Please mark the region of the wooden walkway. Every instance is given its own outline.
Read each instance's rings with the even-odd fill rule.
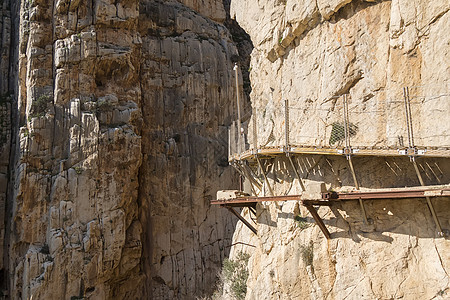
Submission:
[[[410,199],[415,198],[419,199],[431,197],[450,197],[450,186],[438,186],[416,187],[404,188],[382,189],[366,191],[357,191],[343,193],[333,192],[322,193],[322,199],[305,199],[300,195],[273,196],[269,197],[261,197],[249,196],[210,201],[212,205],[219,205],[228,209],[246,225],[252,231],[257,235],[257,230],[244,218],[240,214],[234,210],[234,207],[248,207],[252,213],[256,214],[255,210],[257,203],[263,202],[284,201],[300,201],[301,204],[306,207],[323,233],[326,238],[330,239],[331,235],[314,207],[315,206],[331,206],[342,201],[359,200],[357,201],[368,200],[397,199]]]
[[[274,157],[289,154],[303,154],[328,155],[343,156],[350,154],[353,156],[364,156],[387,157],[407,157],[411,156],[422,157],[442,157],[440,158],[450,157],[450,148],[444,147],[415,148],[411,149],[407,148],[399,149],[368,147],[353,148],[347,151],[345,148],[340,148],[305,146],[293,146],[289,147],[281,146],[273,146],[269,147],[264,147],[257,149],[246,150],[240,154],[229,155],[229,161],[231,162],[237,160],[248,160],[255,159],[256,156],[265,156]]]

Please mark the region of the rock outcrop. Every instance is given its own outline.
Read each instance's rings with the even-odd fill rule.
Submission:
[[[448,238],[436,238],[436,227],[424,199],[364,201],[369,221],[364,223],[358,202],[348,202],[318,210],[333,238],[327,241],[300,202],[261,203],[256,207],[257,237],[223,209],[209,206],[218,189],[238,189],[237,174],[227,162],[228,128],[237,117],[234,62],[240,62],[239,87],[243,90],[242,119],[248,147],[285,145],[285,99],[290,107],[290,143],[342,149],[344,145],[341,134],[343,110],[342,95],[349,94],[350,131],[352,146],[362,149],[405,149],[411,144],[436,151],[449,148],[450,40],[449,1],[277,0],[166,0],[91,0],[20,1],[0,0],[0,286],[2,294],[10,299],[189,299],[212,295],[224,256],[242,257],[240,250],[250,253],[246,299],[445,299],[450,293],[448,272],[450,262]],[[354,182],[346,157],[305,155],[292,157],[310,196],[322,188],[337,191],[353,190]],[[361,189],[420,185],[407,155],[400,157],[366,157],[353,160]],[[276,195],[298,194],[303,191],[287,158],[278,157],[262,162]],[[449,183],[450,158],[418,158],[416,163],[426,185]],[[446,235],[450,226],[448,198],[431,199]],[[403,93],[409,91],[413,132],[407,129]],[[242,216],[251,218],[245,208]],[[269,192],[265,183],[262,194]]]
[[[290,142],[295,145],[342,148],[346,145],[330,134],[343,112],[342,95],[349,94],[349,106],[351,139],[353,148],[381,149],[397,149],[409,146],[402,87],[409,86],[414,134],[414,145],[439,149],[449,148],[448,119],[450,92],[449,36],[445,32],[449,25],[449,3],[445,1],[269,1],[232,1],[232,15],[250,36],[255,47],[251,59],[252,105],[254,112],[248,133],[249,148],[253,147],[253,136],[256,131],[258,146],[285,146],[285,125],[284,100],[288,100],[290,108]],[[265,203],[257,206],[258,236],[238,222],[233,242],[243,242],[255,247],[237,246],[232,249],[233,258],[241,249],[253,254],[250,260],[247,299],[444,299],[449,294],[449,244],[447,239],[437,236],[437,229],[424,199],[364,201],[370,223],[364,223],[358,202],[344,203],[318,211],[331,232],[331,240],[326,240],[305,208],[296,202]],[[385,158],[353,158],[360,188],[404,187],[420,185],[409,157]],[[304,155],[293,158],[309,193],[323,183],[328,190],[343,191],[354,189],[354,183],[346,158],[316,155]],[[287,158],[275,158],[265,164],[275,195],[300,194],[302,191]],[[449,183],[450,159],[418,158],[417,162],[426,185]],[[450,229],[449,198],[433,201],[442,228]],[[258,126],[254,132],[252,124]]]
[[[219,187],[236,187],[235,176],[227,161],[227,127],[233,119],[235,94],[233,60],[240,55],[224,23],[226,15],[222,1],[50,1],[20,1],[20,23],[14,24],[8,20],[9,12],[5,1],[1,10],[2,30],[1,91],[2,149],[0,165],[0,247],[4,242],[4,224],[9,224],[4,265],[0,265],[10,299],[187,299],[212,292],[222,260],[229,251],[235,221],[218,208],[210,208],[209,202]],[[9,91],[5,84],[10,69],[16,69],[19,77],[12,103],[3,101],[3,94]],[[9,61],[9,39],[15,39],[14,33],[7,30],[11,23],[19,31],[18,66]],[[10,143],[10,107],[18,117],[16,121],[17,143]],[[5,211],[6,176],[11,159],[8,201]],[[13,157],[8,154],[11,144]]]

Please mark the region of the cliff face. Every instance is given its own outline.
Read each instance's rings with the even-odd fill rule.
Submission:
[[[284,99],[290,102],[290,143],[342,149],[342,134],[330,134],[342,126],[343,94],[349,94],[352,146],[357,149],[404,149],[412,139],[406,127],[402,88],[409,85],[415,145],[435,151],[449,148],[450,50],[448,1],[276,0],[251,1],[143,0],[96,0],[18,1],[0,1],[0,247],[0,285],[10,299],[188,299],[211,294],[224,256],[238,257],[240,249],[250,253],[247,299],[427,299],[448,297],[450,252],[447,238],[436,238],[436,227],[424,199],[364,201],[369,222],[364,222],[358,203],[349,202],[318,209],[333,238],[327,241],[300,202],[261,203],[257,208],[257,237],[223,209],[209,206],[218,189],[237,189],[236,173],[227,165],[227,128],[236,119],[234,61],[242,63],[239,82],[244,98],[242,119],[250,146],[284,146],[285,138]],[[394,157],[353,158],[357,178],[362,189],[420,185],[408,156]],[[304,155],[293,158],[309,194],[317,193],[322,183],[328,190],[343,191],[353,189],[354,183],[346,157]],[[280,157],[262,162],[276,195],[301,194],[301,188],[287,159]],[[418,167],[425,184],[447,184],[450,179],[450,160],[445,158],[417,158]],[[432,200],[439,219],[446,234],[450,228],[449,199]],[[253,111],[250,121],[246,94],[250,92]],[[249,34],[255,48],[247,40],[239,25]],[[270,193],[265,183],[262,194]],[[250,71],[251,87],[245,75]],[[251,51],[250,66],[246,66]]]
[[[142,110],[143,118],[142,142],[143,162],[140,175],[139,200],[141,204],[141,221],[145,229],[144,258],[152,298],[157,299],[189,298],[213,291],[216,278],[222,260],[229,249],[235,222],[232,217],[220,208],[211,208],[209,203],[219,188],[236,188],[235,176],[227,162],[227,128],[235,111],[235,98],[234,73],[231,58],[237,56],[238,52],[227,29],[222,25],[210,20],[218,18],[216,9],[207,19],[209,10],[202,16],[179,4],[170,2],[158,3],[149,2],[142,5],[139,29],[142,37],[141,64],[141,86],[144,106]]]
[[[21,1],[18,44],[18,68],[10,61],[8,38],[16,38],[9,30],[8,8],[5,1],[1,10],[2,30],[1,95],[9,90],[5,85],[8,69],[17,69],[19,78],[12,104],[16,122],[17,142],[14,146],[10,176],[7,209],[8,215],[4,217],[7,166],[9,161],[9,124],[11,103],[1,102],[2,142],[0,169],[1,246],[4,242],[4,224],[8,225],[3,266],[4,291],[13,299],[145,299],[190,298],[212,291],[221,262],[228,250],[234,226],[232,218],[208,206],[218,187],[232,188],[234,177],[226,159],[227,126],[234,111],[230,100],[236,98],[231,58],[239,55],[228,30],[222,23],[226,17],[222,1],[108,1],[33,1]]]
[[[443,149],[449,146],[448,126],[450,67],[448,58],[450,41],[446,32],[450,22],[448,1],[232,1],[232,15],[250,36],[255,47],[251,57],[252,106],[254,111],[248,132],[250,147],[254,147],[254,133],[257,132],[257,146],[285,146],[285,100],[289,101],[290,144],[340,149],[346,145],[332,132],[343,120],[342,95],[348,94],[352,148],[372,150],[397,149],[408,146],[403,87],[409,86],[415,146]],[[441,299],[449,296],[449,243],[447,238],[438,238],[436,226],[424,199],[364,201],[369,223],[365,223],[358,202],[337,204],[329,208],[320,208],[319,213],[331,233],[331,239],[327,241],[305,208],[294,201],[259,204],[256,211],[258,236],[239,223],[234,236],[234,242],[245,242],[255,247],[233,247],[232,258],[242,249],[252,254],[250,260],[247,299]],[[354,157],[353,162],[360,189],[414,186],[420,185],[413,166],[408,157]],[[347,160],[343,157],[315,155],[300,155],[293,158],[308,193],[317,192],[321,183],[329,190],[342,191],[353,189],[354,183]],[[276,195],[299,194],[301,189],[287,158],[274,158],[263,164]],[[449,183],[450,160],[443,158],[418,158],[417,163],[426,185]],[[441,226],[448,231],[450,225],[449,198],[433,201]],[[270,192],[264,184],[266,195]]]

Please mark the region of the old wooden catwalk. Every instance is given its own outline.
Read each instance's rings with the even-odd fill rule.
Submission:
[[[211,201],[211,205],[219,205],[226,208],[242,221],[250,230],[257,234],[257,230],[243,217],[233,208],[237,207],[240,208],[247,207],[252,213],[256,215],[255,211],[257,203],[279,201],[300,201],[301,204],[306,207],[327,239],[331,239],[331,235],[316,210],[314,206],[332,206],[344,201],[359,200],[373,200],[394,199],[398,200],[403,199],[419,199],[430,197],[437,199],[441,197],[450,197],[450,186],[429,186],[427,187],[403,188],[381,189],[367,191],[337,192],[330,192],[322,193],[322,199],[306,199],[301,195],[272,196],[268,197],[244,196],[239,196],[235,198],[231,198]]]

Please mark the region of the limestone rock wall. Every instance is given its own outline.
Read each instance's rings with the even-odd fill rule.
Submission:
[[[9,185],[8,206],[10,213],[2,224],[9,223],[5,271],[9,297],[13,299],[180,299],[193,298],[212,291],[222,259],[229,250],[234,224],[230,216],[221,210],[209,208],[209,203],[218,188],[235,188],[234,176],[227,162],[227,129],[235,110],[229,102],[236,97],[231,58],[239,54],[226,27],[221,23],[226,17],[222,1],[64,1],[20,1],[18,49],[18,66],[4,61],[7,41],[2,34],[1,82],[4,83],[5,65],[18,70],[17,93],[13,110],[17,117],[17,142],[14,147]],[[9,141],[1,144],[0,180],[2,193],[5,185],[4,162],[10,159],[7,149]],[[8,125],[8,106],[2,104],[0,112],[2,119],[2,136]],[[3,0],[2,29],[7,31],[7,11]],[[0,208],[3,215],[4,196],[0,193]],[[3,242],[4,229],[0,226],[0,247]]]
[[[285,145],[284,100],[290,100],[290,140],[293,144],[331,147],[330,133],[342,110],[342,94],[349,94],[350,120],[358,130],[351,139],[354,147],[392,148],[396,149],[408,146],[402,87],[409,86],[410,90],[415,146],[444,148],[449,146],[448,126],[450,67],[448,58],[449,38],[446,32],[450,21],[448,1],[267,1],[231,1],[231,14],[250,36],[255,47],[251,59],[252,106],[258,113],[251,116],[256,119],[258,146]],[[399,200],[365,201],[370,224],[364,224],[357,202],[318,210],[333,236],[327,241],[304,208],[295,202],[263,203],[257,207],[258,237],[239,222],[234,237],[234,242],[245,242],[255,247],[236,246],[232,248],[232,258],[240,250],[251,252],[247,299],[445,299],[449,294],[448,238],[438,238],[436,227],[424,200]],[[361,188],[420,186],[410,160],[405,158],[354,158],[354,164]],[[347,159],[310,155],[294,157],[296,164],[309,192],[315,190],[322,183],[329,189],[337,191],[351,190],[354,185]],[[273,159],[264,166],[270,172],[269,179],[277,195],[302,193],[288,159]],[[449,184],[450,159],[419,158],[417,163],[426,185]],[[449,199],[433,200],[443,229],[449,230]],[[252,119],[248,133],[248,140],[253,147]],[[343,143],[335,143],[333,147],[343,147]],[[297,216],[302,217],[301,222],[294,222]]]
[[[106,1],[23,1],[20,8],[19,83],[18,110],[19,114],[20,138],[16,151],[18,157],[14,172],[14,194],[12,198],[12,231],[9,250],[10,296],[14,299],[34,298],[67,299],[74,297],[105,298],[133,294],[139,283],[139,265],[141,253],[141,226],[137,219],[137,202],[138,172],[142,157],[139,125],[141,121],[137,55],[141,40],[136,30],[139,8],[136,0],[117,4]]]
[[[12,118],[12,112],[13,88],[9,84],[9,79],[12,75],[10,72],[11,53],[10,52],[12,32],[11,6],[9,1],[3,1],[0,5],[0,277],[2,282],[0,285],[0,291],[5,290],[7,285],[3,283],[6,273],[6,269],[7,261],[5,248],[7,244],[6,239],[6,203],[10,155],[12,135],[12,128],[11,124]]]
[[[143,161],[141,171],[139,200],[141,204],[141,222],[146,230],[144,244],[144,263],[148,277],[147,284],[152,299],[193,299],[197,296],[213,293],[222,260],[229,251],[236,220],[225,210],[219,207],[209,207],[217,189],[237,188],[236,175],[228,165],[227,156],[227,127],[235,116],[235,79],[231,58],[239,54],[226,27],[209,19],[178,3],[169,1],[164,3],[149,1],[141,5],[141,20],[139,26],[142,38],[141,65],[141,82],[143,109],[142,145]]]

